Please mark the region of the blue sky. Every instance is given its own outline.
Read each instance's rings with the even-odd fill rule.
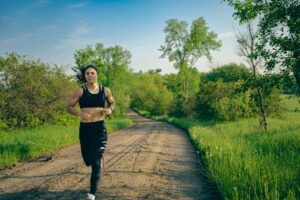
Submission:
[[[160,46],[164,44],[165,35],[163,31],[167,20],[173,18],[186,21],[191,24],[193,20],[199,17],[203,17],[206,21],[210,31],[217,33],[223,44],[219,52],[213,52],[213,60],[211,64],[205,58],[201,58],[196,66],[201,71],[207,71],[212,67],[233,62],[241,63],[242,59],[236,55],[236,48],[234,32],[238,24],[232,17],[233,9],[220,0],[96,0],[92,1],[58,0],[0,0],[0,55],[14,51],[22,55],[27,55],[31,58],[36,59],[40,59],[51,64],[65,65],[67,72],[71,72],[70,68],[74,65],[74,59],[73,55],[75,50],[98,43],[102,43],[107,47],[115,45],[119,45],[131,52],[132,56],[131,68],[135,71],[146,71],[150,69],[161,68],[164,73],[176,72],[167,58],[163,59],[158,57],[162,54],[158,50]]]

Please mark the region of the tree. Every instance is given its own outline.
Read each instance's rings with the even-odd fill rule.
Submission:
[[[202,82],[206,82],[211,81],[215,82],[218,80],[222,79],[224,83],[225,82],[236,82],[240,80],[245,80],[249,77],[251,73],[250,70],[243,65],[242,64],[240,65],[234,63],[230,63],[213,69],[204,76]]]
[[[296,81],[293,75],[289,73],[285,73],[284,75],[283,73],[283,77],[281,81],[282,92],[285,94],[289,94],[296,95],[297,93],[298,88],[297,85]]]
[[[282,67],[284,72],[291,71],[294,76],[298,86],[298,94],[300,91],[300,11],[300,0],[263,0],[265,1],[257,0],[223,0],[235,8],[235,13],[233,14],[242,24],[252,20],[257,19],[258,23],[258,39],[256,56],[262,56],[266,61],[266,69],[271,70],[277,67]]]
[[[235,92],[235,88],[239,87],[242,84],[241,81],[233,82],[224,82],[221,78],[220,80],[207,82],[208,83],[201,83],[203,87],[200,87],[197,96],[196,107],[197,113],[199,118],[219,120],[235,120],[241,118],[253,116],[253,113],[251,107],[251,92],[249,91],[238,93]]]
[[[258,66],[259,68],[262,63],[262,61],[261,57],[258,57],[254,56],[257,39],[257,35],[253,29],[251,23],[247,23],[246,30],[248,31],[244,34],[241,33],[236,36],[238,44],[239,44],[238,49],[240,56],[246,57],[248,63],[251,69],[252,73],[253,81],[251,85],[253,88],[253,85],[256,90],[259,98],[259,105],[261,117],[260,123],[264,130],[267,130],[267,124],[265,100],[264,99],[263,93],[259,84],[259,79]]]
[[[131,102],[131,107],[135,108],[139,110],[146,110],[152,114],[155,115],[167,114],[170,110],[170,106],[172,103],[173,98],[172,94],[166,87],[164,83],[164,78],[156,71],[151,70],[145,73],[138,73],[134,75],[134,88],[130,92],[132,101]]]
[[[166,22],[166,26],[164,30],[166,34],[165,41],[165,45],[162,45],[159,50],[162,51],[161,58],[168,57],[170,62],[174,62],[174,67],[179,70],[179,74],[178,78],[180,78],[182,85],[179,96],[183,98],[182,102],[182,106],[187,104],[192,96],[194,96],[197,92],[197,87],[194,87],[194,85],[198,85],[199,81],[199,77],[193,77],[200,75],[198,73],[194,73],[195,69],[194,66],[200,57],[204,56],[211,60],[211,51],[217,50],[221,46],[221,42],[216,40],[217,36],[214,32],[209,32],[204,19],[202,18],[198,18],[192,22],[192,25],[189,32],[187,22],[175,19],[171,19]]]

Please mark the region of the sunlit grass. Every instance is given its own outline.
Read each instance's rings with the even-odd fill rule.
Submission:
[[[200,121],[181,118],[155,117],[157,119],[169,122],[187,130],[198,149],[207,168],[207,176],[218,186],[219,190],[225,199],[297,199],[300,195],[300,114],[297,110],[300,106],[296,99],[291,99],[285,98],[285,103],[287,107],[287,111],[282,119],[268,119],[269,129],[266,133],[259,129],[259,120],[256,118],[246,119],[230,122]]]
[[[299,184],[300,158],[299,154],[300,140],[300,124],[284,122],[280,123],[279,120],[270,120],[270,127],[274,126],[267,132],[262,132],[257,129],[257,120],[253,119],[249,121],[242,121],[216,125],[211,127],[196,126],[189,129],[191,136],[204,156],[204,160],[208,168],[211,179],[216,182],[220,190],[227,199],[295,199],[299,188]]]
[[[56,150],[65,146],[79,142],[79,122],[63,125],[45,125],[37,128],[31,129],[25,129],[14,131],[5,132],[0,134],[0,167],[6,165],[30,158],[50,153]],[[124,118],[114,119],[107,121],[107,128],[109,133],[130,125],[132,121],[128,118],[122,117]]]

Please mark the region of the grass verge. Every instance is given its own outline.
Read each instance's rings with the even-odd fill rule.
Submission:
[[[216,183],[224,199],[299,199],[300,193],[300,112],[295,112],[295,106],[300,108],[295,99],[287,99],[286,97],[285,102],[288,107],[284,118],[280,119],[268,119],[269,129],[267,132],[260,131],[258,118],[245,119],[231,122],[200,121],[183,118],[173,118],[165,116],[155,117],[151,117],[157,120],[165,121],[187,130],[198,149],[201,155],[207,169],[209,179]],[[147,115],[146,111],[141,113]]]
[[[78,136],[79,122],[73,122],[66,125],[47,125],[41,126],[37,128],[31,129],[24,129],[15,131],[3,132],[0,133],[0,167],[14,163],[31,158],[41,156],[41,155],[50,153],[58,149],[66,146],[72,144],[79,142]],[[131,125],[131,121],[128,117],[122,116],[124,117],[106,121],[107,128],[109,133],[113,132],[117,130]]]

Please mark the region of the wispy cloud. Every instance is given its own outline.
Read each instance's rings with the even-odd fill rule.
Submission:
[[[52,47],[53,50],[57,50],[70,47],[76,47],[88,44],[91,40],[87,37],[86,37],[89,32],[90,34],[90,31],[88,27],[84,26],[77,26],[71,32],[69,36],[62,41],[61,42],[61,43]]]
[[[5,24],[3,26],[9,25],[7,26],[13,26],[17,24],[17,22],[16,22],[14,17],[12,15],[10,16],[4,15],[0,15],[0,23],[1,23]]]
[[[17,10],[15,13],[16,15],[21,16],[25,16],[26,13],[28,13],[29,9],[24,9],[22,10]]]
[[[6,46],[8,45],[12,45],[23,42],[29,39],[34,35],[32,34],[26,34],[24,35],[23,35],[15,37],[4,39],[0,40],[0,47]]]
[[[11,18],[7,17],[9,16],[4,15],[0,15],[0,21],[6,21]]]
[[[58,28],[57,25],[51,24],[47,25],[45,25],[39,28],[39,31],[46,32],[56,30]]]
[[[87,6],[87,2],[81,2],[83,3],[72,4],[68,6],[68,9],[76,9],[81,8]]]
[[[222,33],[217,36],[219,37],[217,38],[222,39],[235,36],[235,32],[224,32],[226,33]]]
[[[133,52],[138,53],[145,48],[142,46],[132,46],[134,47],[129,48],[130,52]]]
[[[49,4],[50,2],[50,0],[38,0],[33,4],[29,5],[25,8],[20,10],[15,11],[15,14],[19,16],[25,16],[29,13],[33,12],[36,7],[45,6]]]
[[[36,5],[43,5],[48,4],[51,2],[48,0],[37,0]]]
[[[136,23],[142,23],[143,22],[143,18],[138,18],[137,20],[136,18]]]

